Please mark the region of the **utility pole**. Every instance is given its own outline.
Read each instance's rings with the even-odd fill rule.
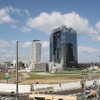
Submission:
[[[16,100],[19,100],[18,93],[18,40],[16,43]]]
[[[84,75],[84,100],[86,100],[86,79]]]
[[[97,100],[100,100],[99,95],[99,79],[98,70],[97,72]]]
[[[97,82],[98,80],[97,85],[98,83],[97,88],[97,100],[100,100],[99,95],[99,90],[100,92],[99,87],[99,69],[97,72]],[[100,60],[100,55],[99,58]],[[100,61],[99,62],[100,64]]]

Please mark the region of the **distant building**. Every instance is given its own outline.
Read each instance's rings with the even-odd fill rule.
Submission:
[[[48,64],[46,63],[41,63],[39,64],[35,64],[35,72],[47,72],[48,70]]]
[[[25,63],[21,62],[23,61],[18,61],[18,69],[24,69],[25,67]],[[16,60],[13,60],[13,64],[12,64],[15,69],[16,67]]]
[[[13,65],[12,64],[12,63],[8,61],[6,61],[2,63],[8,64],[7,65],[8,67]]]
[[[32,58],[31,56],[32,60],[31,63],[40,63],[41,61],[41,48],[42,44],[41,44],[40,40],[33,40],[32,43],[32,56],[31,54]]]
[[[8,65],[5,63],[1,63],[0,66],[0,72],[4,72],[4,73],[8,71]]]
[[[61,26],[63,27],[60,27],[56,29],[53,30],[51,35],[50,38],[50,62],[52,63],[51,66],[54,64],[54,67],[59,66],[60,69],[68,67],[76,67],[77,63],[77,36],[75,31],[71,28],[66,28],[66,26]]]
[[[41,53],[42,49],[41,51],[42,46],[42,42],[41,44],[40,40],[33,40],[32,43],[31,49],[32,47],[31,52],[31,63],[29,67],[30,72],[31,71],[35,71],[35,64],[40,64],[41,62]]]

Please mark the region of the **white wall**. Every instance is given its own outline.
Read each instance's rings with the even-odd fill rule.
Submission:
[[[0,92],[16,92],[16,84],[12,84],[0,83]],[[19,88],[19,93],[29,93],[30,91],[30,85],[17,85],[19,86],[18,90]]]

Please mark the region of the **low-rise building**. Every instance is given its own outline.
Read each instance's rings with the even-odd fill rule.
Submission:
[[[46,63],[42,63],[38,64],[35,64],[35,71],[38,72],[44,72],[48,71],[48,64]]]

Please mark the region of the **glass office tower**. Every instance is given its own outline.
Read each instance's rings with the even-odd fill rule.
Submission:
[[[52,62],[56,63],[61,64],[62,67],[75,67],[77,63],[77,36],[75,31],[71,28],[66,28],[66,26],[61,26],[63,27],[60,27],[52,31],[52,33],[50,37],[50,62]]]

